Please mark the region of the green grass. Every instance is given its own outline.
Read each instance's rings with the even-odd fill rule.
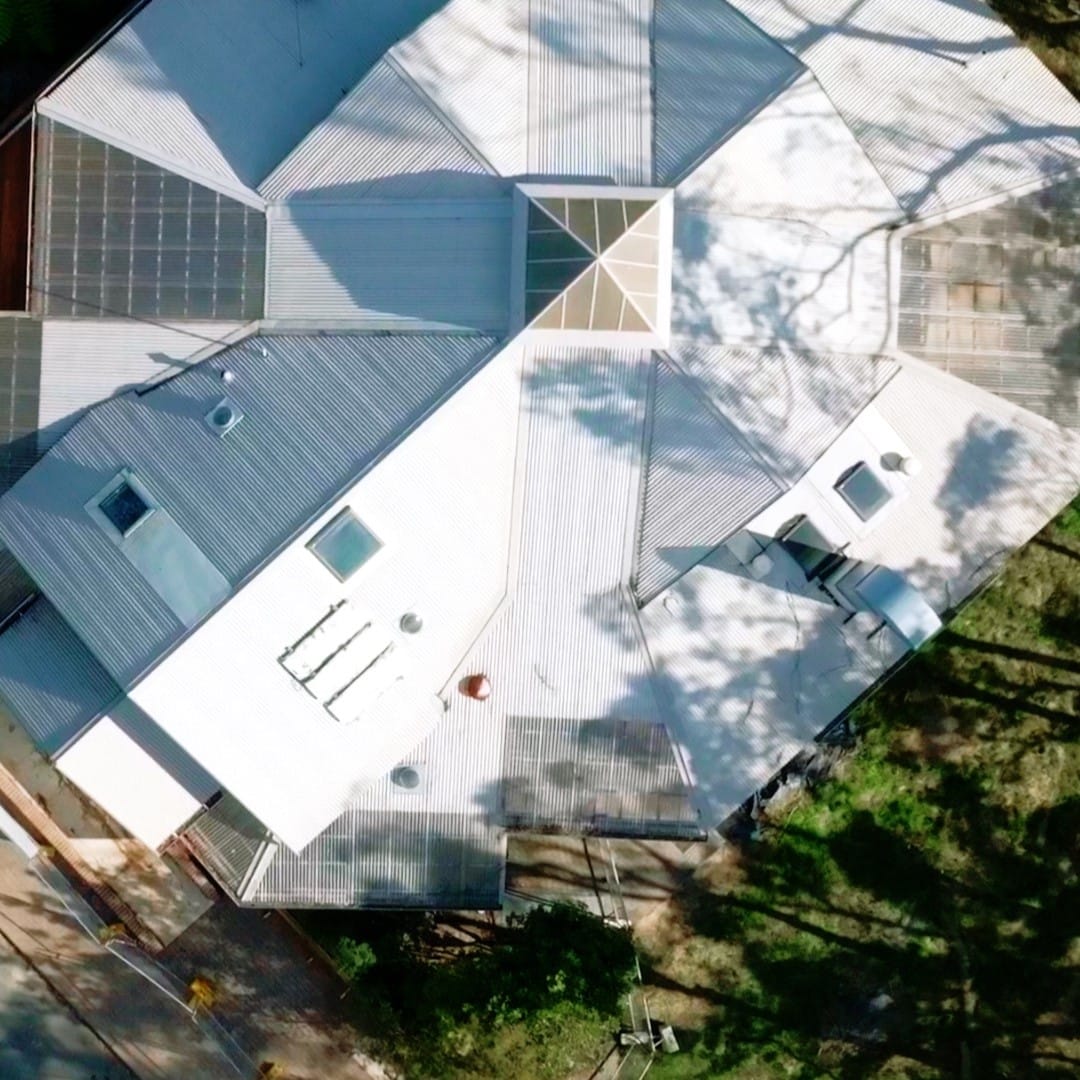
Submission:
[[[354,1018],[373,1056],[400,1067],[412,1080],[503,1080],[507,1077],[526,1077],[530,1080],[561,1080],[570,1072],[593,1066],[610,1048],[634,965],[633,947],[627,932],[612,929],[582,909],[562,904],[537,910],[506,928],[462,918],[441,923],[430,913],[300,912],[301,923],[338,962],[339,970],[351,978]]]
[[[658,1078],[905,1077],[1031,1078],[1076,1076],[1080,1069],[1080,547],[1080,500],[1011,561],[1001,578],[963,612],[940,638],[864,704],[855,718],[860,745],[834,779],[771,816],[762,839],[716,877],[702,876],[664,928],[650,939],[654,1010],[686,1015],[685,1054],[659,1060],[650,1075]]]

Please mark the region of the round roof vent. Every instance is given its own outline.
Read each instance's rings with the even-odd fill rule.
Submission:
[[[395,768],[391,775],[392,784],[407,791],[415,791],[421,785],[421,774],[416,766],[406,765]]]
[[[204,417],[204,421],[209,429],[219,436],[224,436],[236,426],[243,417],[242,411],[228,398],[221,398]]]
[[[423,627],[423,620],[421,616],[411,611],[404,614],[399,621],[399,627],[404,633],[414,634],[418,633]]]

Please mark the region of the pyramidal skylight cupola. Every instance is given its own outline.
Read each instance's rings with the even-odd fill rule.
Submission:
[[[539,335],[555,335],[566,345],[637,344],[666,348],[670,335],[672,236],[672,198],[670,190],[576,185],[520,185],[515,189],[512,293],[515,328]]]

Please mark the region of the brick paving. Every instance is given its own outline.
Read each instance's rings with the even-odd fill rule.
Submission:
[[[218,991],[213,1011],[256,1062],[272,1061],[282,1066],[290,1080],[375,1080],[353,1055],[358,1045],[358,1034],[351,1024],[342,982],[277,913],[241,908],[225,901],[215,906],[167,948],[161,959],[186,982],[197,976],[208,978]]]

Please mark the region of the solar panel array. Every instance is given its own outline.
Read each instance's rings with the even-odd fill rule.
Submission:
[[[903,240],[898,344],[903,349],[963,379],[1067,426],[1080,427],[1080,299],[1074,285],[1080,273],[1080,182],[1070,181],[913,233]]]
[[[262,316],[265,266],[266,225],[263,213],[59,123],[42,117],[38,131],[32,276],[32,309],[45,315],[248,320]]]
[[[38,459],[37,436],[39,412],[42,323],[27,317],[13,316],[0,319],[0,492],[14,484]]]

